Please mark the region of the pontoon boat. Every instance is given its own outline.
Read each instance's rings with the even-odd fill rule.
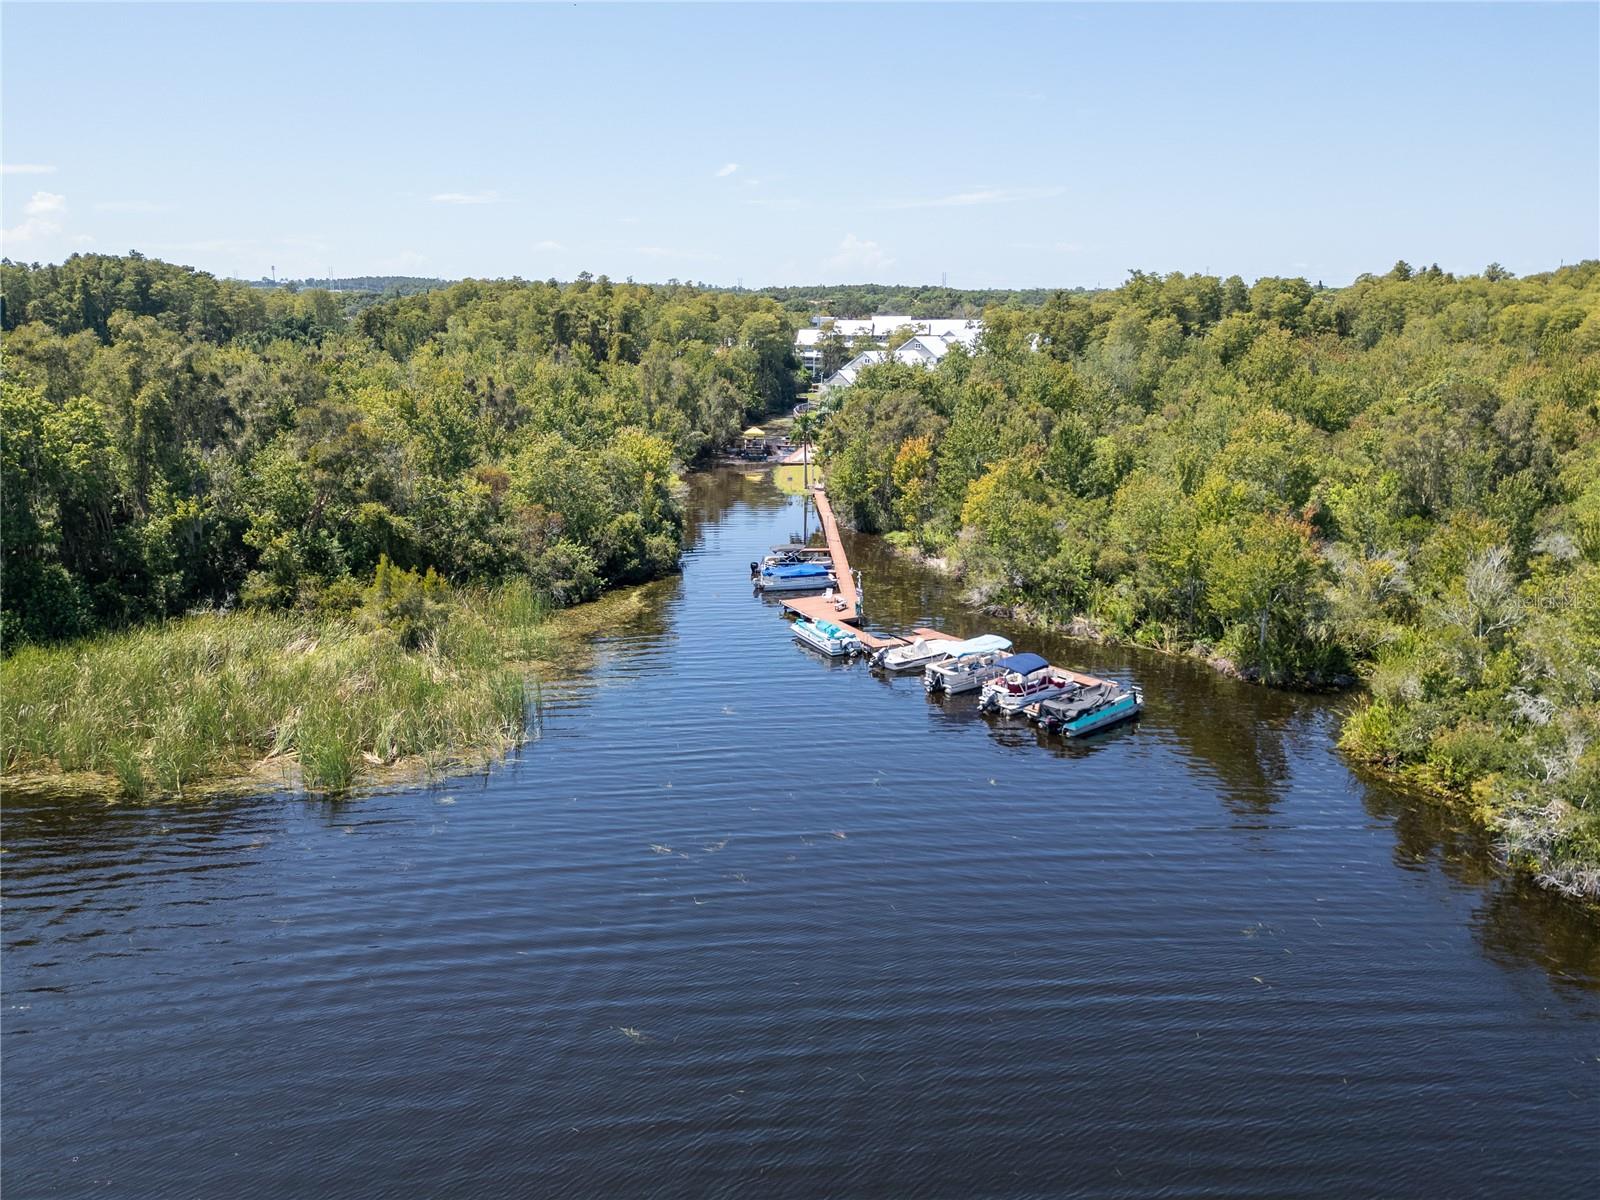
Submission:
[[[793,623],[792,630],[795,639],[831,657],[847,657],[860,653],[862,648],[860,640],[854,632],[840,625],[824,620],[814,620],[807,618],[799,618]]]
[[[956,644],[944,659],[930,664],[924,669],[924,684],[929,692],[942,692],[953,695],[978,689],[999,673],[998,662],[1010,652],[1012,643],[1000,635],[982,635]]]
[[[996,711],[1006,715],[1018,714],[1035,702],[1055,698],[1078,690],[1080,685],[1070,672],[1057,670],[1038,654],[1024,653],[1005,658],[994,664],[999,670],[999,674],[984,684],[979,706],[983,711]]]
[[[1142,708],[1142,689],[1136,685],[1126,687],[1104,680],[1069,697],[1043,701],[1029,707],[1029,711],[1039,725],[1050,732],[1057,732],[1066,737],[1081,736],[1138,715]]]
[[[814,591],[836,586],[837,580],[827,563],[799,562],[795,563],[762,566],[754,576],[755,586],[762,591]]]

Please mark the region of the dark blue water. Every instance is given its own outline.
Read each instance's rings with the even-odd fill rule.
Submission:
[[[746,562],[802,524],[799,507],[760,478],[726,473],[694,481],[695,534],[682,578],[654,588],[646,616],[599,642],[585,671],[546,686],[537,735],[517,758],[476,777],[333,804],[277,795],[188,806],[102,808],[8,798],[4,948],[4,1193],[10,1197],[721,1196],[1575,1196],[1592,1194],[1600,1113],[1600,928],[1591,914],[1502,875],[1479,840],[1431,807],[1355,777],[1331,750],[1336,707],[1230,683],[1184,663],[1016,633],[1060,662],[1143,682],[1150,708],[1142,722],[1069,747],[976,715],[969,700],[930,704],[915,678],[886,682],[796,648],[774,610],[749,595]],[[948,585],[859,541],[870,615],[888,626],[930,621],[964,635],[994,626],[959,608]]]

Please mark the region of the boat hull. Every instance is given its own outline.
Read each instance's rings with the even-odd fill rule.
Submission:
[[[991,666],[960,672],[949,672],[925,670],[924,683],[929,692],[956,695],[980,690],[990,680],[998,677],[1002,672],[997,668]]]
[[[1021,714],[1030,706],[1045,700],[1055,699],[1071,692],[1076,685],[1068,680],[1055,688],[1043,688],[1024,694],[1014,694],[998,689],[986,687],[983,698],[983,707],[987,710],[1010,716]]]
[[[821,591],[837,586],[837,578],[832,576],[816,578],[782,579],[771,580],[758,578],[755,583],[756,588],[763,592],[786,592]]]
[[[1101,709],[1070,721],[1060,727],[1059,731],[1063,737],[1081,737],[1138,716],[1142,710],[1142,700],[1135,695],[1128,695]]]
[[[876,659],[874,664],[887,671],[894,672],[924,671],[930,665],[946,657],[945,652],[937,650],[897,658],[892,649],[885,652]]]
[[[794,624],[792,631],[795,640],[805,646],[830,658],[841,658],[850,657],[860,653],[862,648],[859,640],[850,635],[834,636],[817,629],[808,622],[801,621]]]

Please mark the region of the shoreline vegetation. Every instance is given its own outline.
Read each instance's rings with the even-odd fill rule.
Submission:
[[[1338,289],[1296,279],[1136,273],[1120,288],[1090,295],[1055,293],[1037,308],[990,308],[976,353],[953,350],[931,370],[892,362],[871,366],[819,406],[821,458],[840,520],[949,564],[978,606],[1020,612],[1057,629],[1092,629],[1114,642],[1186,653],[1272,686],[1325,688],[1358,679],[1366,692],[1342,728],[1341,747],[1354,759],[1466,809],[1495,832],[1507,861],[1566,893],[1600,898],[1600,261],[1517,279],[1496,264],[1468,277],[1402,263]]]
[[[1336,747],[1358,768],[1391,786],[1411,791],[1470,820],[1476,827],[1499,837],[1498,849],[1507,866],[1531,874],[1540,885],[1591,903],[1600,902],[1600,852],[1588,852],[1580,845],[1557,857],[1550,844],[1573,819],[1560,803],[1531,813],[1523,806],[1509,810],[1494,803],[1492,788],[1465,789],[1424,762],[1395,763],[1374,752],[1362,741],[1362,720],[1368,720],[1374,704],[1372,692],[1360,676],[1346,675],[1324,682],[1305,680],[1276,684],[1278,688],[1318,694],[1349,693],[1357,705],[1344,715]],[[1228,678],[1261,685],[1259,673],[1240,671],[1235,664],[1201,645],[1170,645],[1112,635],[1081,614],[1064,623],[1023,605],[982,604],[981,597],[970,592],[964,598],[986,613],[1078,640],[1157,653],[1204,666]],[[892,534],[884,539],[896,552],[930,570],[960,580],[960,568],[949,559],[925,553],[904,537]]]
[[[575,281],[473,280],[392,298],[258,288],[135,254],[75,254],[61,264],[0,263],[0,318],[6,361],[0,392],[0,771],[8,788],[48,776],[117,795],[188,795],[221,777],[289,770],[306,788],[338,793],[365,774],[505,749],[523,736],[527,664],[548,664],[558,634],[583,624],[575,605],[676,572],[684,533],[680,473],[769,413],[788,413],[800,382],[790,318],[772,297],[676,284],[644,286],[582,273]]]
[[[185,799],[260,787],[301,788],[310,793],[340,794],[365,783],[416,780],[498,758],[525,741],[543,682],[582,667],[588,637],[627,620],[642,607],[642,588],[621,589],[587,604],[553,612],[525,581],[453,591],[436,586],[426,598],[414,574],[384,590],[376,583],[362,607],[343,614],[249,611],[203,613],[65,644],[25,647],[0,662],[0,780],[10,789],[111,800]]]

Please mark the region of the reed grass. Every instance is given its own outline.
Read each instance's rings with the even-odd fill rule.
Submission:
[[[0,776],[72,775],[97,777],[123,797],[181,796],[219,778],[244,774],[266,762],[297,762],[306,789],[339,793],[366,772],[413,758],[438,763],[464,753],[500,753],[525,737],[529,664],[553,658],[560,640],[541,599],[523,582],[456,593],[449,618],[427,646],[408,652],[391,635],[350,618],[278,613],[205,614],[59,646],[22,648],[0,663]]]

